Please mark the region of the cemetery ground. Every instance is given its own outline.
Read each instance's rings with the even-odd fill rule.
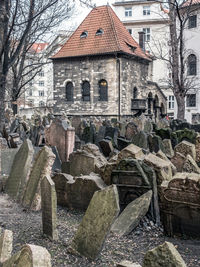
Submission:
[[[73,266],[82,267],[99,266],[103,267],[114,266],[122,260],[128,260],[133,262],[137,262],[141,264],[145,253],[149,250],[166,241],[172,242],[176,247],[185,261],[188,267],[195,267],[200,266],[200,259],[199,255],[200,245],[200,241],[191,239],[169,238],[164,236],[162,228],[155,225],[145,217],[138,227],[129,235],[120,238],[116,235],[110,234],[106,240],[104,247],[99,256],[95,261],[89,261],[85,258],[70,254],[68,251],[68,247],[73,237],[84,214],[85,213],[75,210],[71,210],[58,206],[57,212],[58,234],[59,236],[58,241],[52,241],[42,235],[42,217],[41,212],[34,212],[28,211],[9,198],[7,194],[0,193],[0,227],[13,231],[14,236],[13,249],[16,253],[24,243],[39,245],[47,248],[51,255],[52,259],[52,266],[56,267]]]

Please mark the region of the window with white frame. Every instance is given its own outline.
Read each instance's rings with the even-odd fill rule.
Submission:
[[[39,90],[39,96],[43,97],[44,95],[44,90]]]
[[[191,15],[193,16],[189,16],[188,21],[188,26],[189,30],[191,28],[196,28],[197,26],[197,15]]]
[[[44,86],[44,81],[39,81],[39,86],[42,86],[40,87]]]
[[[144,40],[145,42],[149,42],[150,40],[150,28],[143,28],[144,36]]]
[[[126,7],[125,10],[125,17],[131,17],[132,15],[132,7]]]
[[[33,93],[32,89],[29,89],[28,95],[31,96],[33,95]]]
[[[187,94],[186,99],[186,106],[189,107],[196,107],[196,94]]]
[[[170,109],[174,109],[174,95],[170,95],[168,98],[168,108]]]
[[[131,35],[132,33],[132,29],[128,29],[128,31]]]
[[[150,6],[143,6],[143,15],[150,15]]]
[[[44,71],[41,71],[37,74],[41,77],[44,77]]]

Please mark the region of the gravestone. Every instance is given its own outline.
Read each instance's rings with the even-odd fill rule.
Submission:
[[[11,148],[9,149],[0,150],[1,158],[1,174],[4,175],[9,175],[12,167],[15,156],[19,149],[20,148],[12,149]]]
[[[25,244],[20,251],[15,254],[8,260],[3,264],[3,267],[15,267],[13,266],[20,267],[51,267],[51,257],[49,253],[46,248],[43,247],[30,244]]]
[[[140,147],[147,150],[149,148],[148,143],[148,136],[144,131],[140,131],[140,132],[134,135],[132,139],[132,143],[139,147]]]
[[[177,151],[171,159],[172,164],[176,167],[177,171],[180,172],[184,169],[183,168],[186,158],[184,155],[178,152]]]
[[[165,233],[169,236],[178,236],[200,238],[200,223],[199,225],[200,218],[200,174],[192,173],[186,173],[182,172],[176,174],[171,181],[166,181],[161,184],[160,191],[160,205],[161,217],[163,224]]]
[[[161,184],[163,180],[171,180],[172,176],[172,172],[171,163],[168,161],[166,161],[156,156],[151,153],[149,153],[149,154],[145,156],[144,161],[146,164],[153,168],[156,173],[157,179],[157,184],[159,185]]]
[[[93,196],[96,191],[104,189],[106,186],[101,178],[97,174],[93,173],[89,174],[91,175],[86,175],[78,177],[74,177],[74,178],[70,175],[69,175],[61,173],[56,175],[51,179],[54,181],[57,195],[57,201],[58,205],[66,206],[67,207],[71,209],[73,209],[86,210]]]
[[[196,159],[196,154],[195,145],[187,141],[183,141],[177,145],[176,146],[174,149],[175,153],[178,152],[185,156],[185,157],[189,154],[195,161]]]
[[[45,129],[45,134],[46,144],[50,146],[56,146],[61,160],[63,162],[68,161],[69,155],[69,154],[73,152],[74,147],[75,143],[75,129],[69,125],[68,121],[67,120],[55,119],[49,127]]]
[[[28,140],[25,140],[23,144],[18,151],[15,156],[11,170],[10,174],[6,183],[5,189],[9,196],[13,197],[11,198],[16,198],[21,201],[22,197],[24,193],[27,177],[29,173],[33,156],[34,151],[33,148],[31,141],[27,139]]]
[[[131,140],[132,140],[133,136],[137,133],[138,133],[137,126],[134,122],[129,122],[126,127],[126,131],[125,135],[126,139]]]
[[[134,159],[142,159],[144,158],[144,154],[143,153],[142,148],[139,147],[133,144],[130,144],[130,145],[126,147],[122,150],[120,152],[118,155],[118,159],[117,162],[119,163],[122,159],[130,157]]]
[[[163,144],[166,156],[169,158],[172,158],[174,156],[174,152],[172,146],[171,140],[169,139],[164,139],[163,142]]]
[[[58,236],[57,229],[56,231],[57,219],[57,199],[56,194],[55,185],[53,181],[50,177],[51,176],[46,176],[42,179],[41,184],[41,189],[42,209],[42,220],[43,230],[43,234],[47,236],[51,239],[53,240],[57,240]]]
[[[172,243],[168,242],[164,242],[163,244],[151,250],[150,250],[145,254],[143,263],[142,267],[168,267],[166,266],[175,267],[186,267],[186,265],[184,261],[181,256]]]
[[[126,206],[126,207],[115,221],[113,225],[112,226],[112,232],[113,232],[120,236],[126,235],[130,233],[139,223],[142,218],[146,215],[147,211],[148,211],[152,196],[152,192],[151,190],[149,191],[138,198],[137,198]]]
[[[113,153],[114,147],[113,149],[112,141],[104,139],[100,141],[99,144],[102,151],[104,155],[104,156],[108,157],[109,156],[112,151]]]
[[[112,184],[116,184],[118,189],[120,206],[121,210],[123,210],[130,203],[150,190],[154,191],[153,192],[152,200],[150,204],[150,208],[148,214],[154,222],[155,221],[158,225],[160,222],[160,217],[158,203],[157,184],[156,179],[156,175],[153,169],[147,165],[143,162],[135,159],[128,158],[121,161],[112,172],[111,181]]]
[[[90,203],[81,223],[73,240],[70,248],[72,252],[77,252],[86,257],[93,260],[97,257],[99,253],[110,230],[112,224],[119,212],[119,203],[117,189],[115,184],[95,193]]]
[[[29,176],[29,179],[27,183],[25,192],[23,198],[22,203],[25,208],[31,208],[37,210],[39,210],[41,206],[40,185],[40,183],[44,176],[50,175],[51,174],[51,170],[55,159],[55,156],[50,148],[46,146],[44,146],[38,153]]]
[[[185,161],[183,166],[183,170],[181,171],[186,172],[192,173],[191,172],[200,174],[200,169],[197,164],[195,160],[188,154]]]
[[[12,231],[8,230],[3,230],[5,231],[1,234],[0,232],[0,265],[11,257],[12,250],[13,246],[13,235]]]

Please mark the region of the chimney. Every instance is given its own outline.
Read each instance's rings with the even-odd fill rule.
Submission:
[[[141,32],[138,32],[139,36],[139,46],[141,47],[144,52],[145,50],[145,44],[144,37],[145,33],[143,31],[139,31]]]

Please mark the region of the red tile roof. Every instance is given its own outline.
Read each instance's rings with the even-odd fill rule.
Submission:
[[[120,52],[146,59],[151,60],[143,51],[138,44],[132,37],[122,23],[110,6],[107,5],[94,8],[84,20],[77,29],[59,51],[52,58],[61,58],[91,55],[107,54],[108,53]],[[87,31],[88,34],[87,37],[80,38],[82,33]],[[99,35],[96,35],[97,30],[103,29],[103,34]]]
[[[38,53],[45,49],[48,45],[48,43],[35,43],[31,46],[30,51],[32,50],[34,52]]]
[[[181,7],[186,7],[187,6],[200,4],[200,0],[189,0],[185,1],[182,5],[181,3]]]

